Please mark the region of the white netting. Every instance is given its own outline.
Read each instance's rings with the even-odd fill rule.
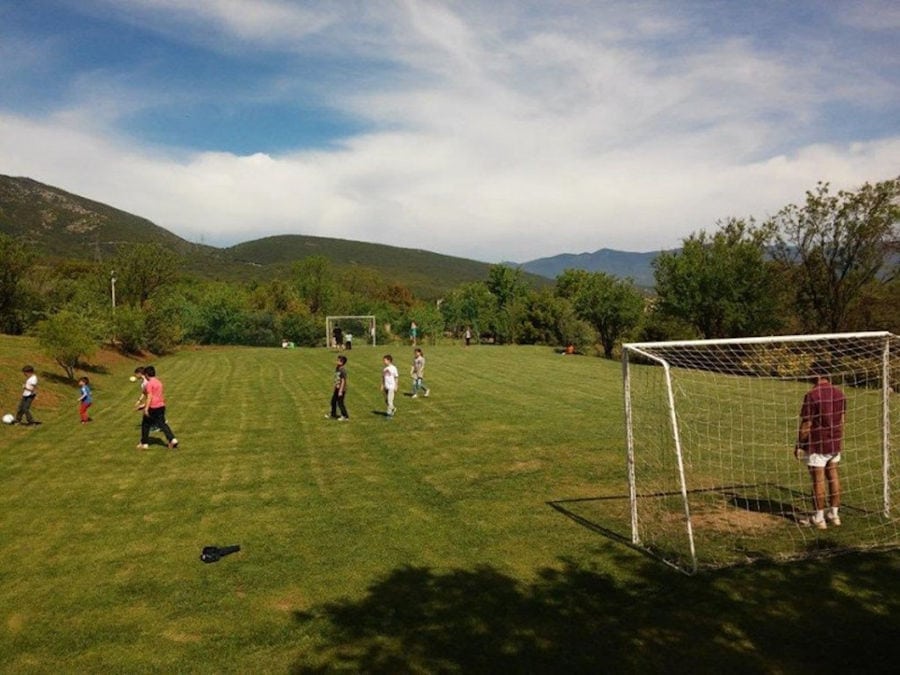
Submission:
[[[376,319],[374,315],[348,315],[334,316],[330,315],[326,317],[325,336],[325,346],[333,348],[339,348],[343,345],[345,346],[349,337],[351,345],[376,345]],[[336,342],[339,336],[341,344]]]
[[[896,454],[900,432],[900,338],[884,332],[825,336],[802,336],[624,345],[624,364],[633,543],[685,570],[725,566],[762,558],[789,559],[856,549],[889,548],[900,546],[900,511]],[[843,452],[839,470],[842,487],[841,526],[820,530],[799,523],[812,510],[811,481],[806,466],[793,457],[803,396],[811,388],[810,369],[814,362],[828,361],[830,380],[844,391],[847,401]]]

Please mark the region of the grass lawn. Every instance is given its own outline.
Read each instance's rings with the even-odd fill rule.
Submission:
[[[167,450],[159,433],[149,451],[137,451],[139,417],[131,407],[139,391],[127,378],[138,362],[107,353],[91,358],[95,401],[91,425],[79,425],[75,389],[27,338],[0,337],[0,408],[14,412],[26,361],[35,364],[42,388],[33,409],[41,427],[0,427],[0,669],[4,672],[492,672],[832,672],[893,671],[900,652],[900,553],[884,552],[789,564],[762,564],[687,577],[629,547],[620,501],[602,498],[626,494],[620,364],[599,359],[560,356],[545,348],[426,346],[430,398],[398,397],[396,418],[386,419],[378,386],[382,351],[393,351],[407,391],[411,347],[355,348],[349,355],[348,423],[326,420],[335,354],[322,349],[191,349],[153,362],[166,386],[169,421],[180,441],[180,450]],[[242,550],[212,565],[199,562],[202,546],[239,544]]]

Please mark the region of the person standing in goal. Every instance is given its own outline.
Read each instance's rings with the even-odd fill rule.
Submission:
[[[802,524],[813,525],[819,529],[827,529],[827,521],[836,526],[842,524],[838,512],[841,499],[841,489],[838,467],[841,457],[844,421],[846,410],[846,398],[841,389],[831,384],[828,373],[828,365],[817,361],[813,366],[812,373],[817,381],[812,389],[805,394],[800,413],[800,425],[794,455],[799,459],[804,457],[812,480],[813,501],[815,512],[812,518],[800,520]],[[829,509],[825,510],[826,481]]]

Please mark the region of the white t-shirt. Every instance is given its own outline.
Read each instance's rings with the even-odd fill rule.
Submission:
[[[385,366],[383,370],[383,382],[385,390],[396,390],[399,377],[398,371],[395,365],[391,363],[391,364]]]
[[[32,373],[26,380],[22,396],[25,397],[30,397],[36,395],[36,388],[38,383],[38,379],[36,375]]]

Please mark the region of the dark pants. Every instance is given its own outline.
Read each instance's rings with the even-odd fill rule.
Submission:
[[[31,405],[35,396],[23,396],[20,401],[16,414],[16,422],[20,422],[22,417],[24,416],[28,424],[34,423],[34,419],[30,410]]]
[[[161,407],[148,409],[142,418],[141,431],[141,443],[145,445],[149,443],[149,436],[151,429],[155,427],[161,430],[168,441],[173,441],[174,435],[167,423],[165,417],[165,406]]]
[[[348,418],[349,416],[344,403],[345,393],[340,393],[335,389],[331,401],[331,417],[337,417],[337,410],[339,407],[342,417]]]

